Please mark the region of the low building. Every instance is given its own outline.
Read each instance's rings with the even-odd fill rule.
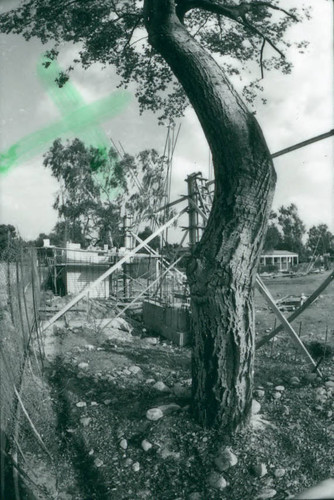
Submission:
[[[266,251],[261,255],[260,260],[260,271],[268,266],[276,266],[277,270],[281,272],[288,271],[299,264],[299,255],[296,253],[284,250],[269,250],[271,251]]]

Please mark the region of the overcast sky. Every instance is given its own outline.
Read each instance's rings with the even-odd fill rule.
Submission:
[[[301,141],[329,131],[333,126],[333,2],[325,0],[311,0],[305,3],[313,6],[312,20],[293,28],[290,36],[296,39],[307,39],[311,43],[303,55],[292,51],[289,55],[295,64],[291,75],[267,74],[264,83],[267,106],[257,105],[257,116],[272,153]],[[37,61],[45,48],[36,40],[25,42],[21,37],[0,35],[1,55],[0,110],[1,114],[0,151],[4,151],[19,140],[31,133],[43,129],[61,118],[59,111],[45,91],[37,77],[36,70]],[[333,197],[334,193],[333,142],[330,138],[276,159],[275,164],[278,176],[274,208],[292,203],[297,204],[301,217],[308,226],[324,221],[334,231]],[[1,203],[0,208],[0,223],[13,224],[24,238],[31,239],[37,237],[40,232],[50,232],[56,221],[56,212],[51,208],[58,184],[42,164],[42,153],[12,168],[0,178]],[[166,127],[159,127],[154,116],[148,112],[140,117],[134,97],[121,114],[101,124],[106,134],[116,142],[120,141],[127,152],[134,154],[145,148],[155,148],[162,154],[167,132]],[[192,172],[201,171],[207,176],[209,152],[205,139],[193,112],[188,110],[183,120],[174,158],[172,189],[172,199],[186,192],[185,177]],[[87,103],[92,103],[108,95],[116,89],[116,82],[111,69],[102,71],[98,64],[86,71],[77,68],[71,75],[71,80]],[[69,64],[73,55],[73,48],[65,46],[59,61],[62,66]],[[4,8],[16,2],[4,0],[0,6]],[[287,4],[301,3],[290,0]]]

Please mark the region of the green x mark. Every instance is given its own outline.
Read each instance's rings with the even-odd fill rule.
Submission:
[[[58,137],[66,137],[74,135],[90,145],[103,150],[110,148],[110,141],[100,124],[104,121],[120,114],[131,100],[131,93],[124,91],[117,91],[91,104],[86,104],[82,97],[71,81],[67,82],[63,88],[59,88],[55,81],[61,70],[57,62],[40,57],[37,68],[37,74],[46,91],[58,108],[63,118],[42,129],[27,135],[14,144],[6,151],[0,154],[0,174],[8,172],[10,168],[35,156],[46,150],[47,146]],[[48,68],[43,65],[48,62]]]

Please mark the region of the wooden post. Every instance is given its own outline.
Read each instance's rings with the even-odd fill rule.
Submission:
[[[189,230],[189,240],[190,248],[193,248],[197,242],[198,215],[198,213],[196,209],[196,205],[194,184],[196,177],[199,174],[195,173],[188,176],[186,180],[188,187],[188,208]],[[190,200],[192,200],[192,204]]]

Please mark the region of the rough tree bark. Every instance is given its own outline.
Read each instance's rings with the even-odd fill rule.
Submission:
[[[195,249],[187,271],[190,286],[192,319],[194,339],[192,367],[193,373],[193,408],[197,421],[206,426],[217,425],[230,434],[247,423],[251,410],[254,349],[254,333],[253,292],[258,262],[273,196],[276,178],[269,151],[260,128],[253,114],[249,112],[222,70],[212,57],[189,33],[175,14],[175,0],[146,0],[144,14],[149,41],[167,62],[182,85],[199,119],[212,153],[215,176],[215,194],[212,209],[206,229],[200,242]]]

